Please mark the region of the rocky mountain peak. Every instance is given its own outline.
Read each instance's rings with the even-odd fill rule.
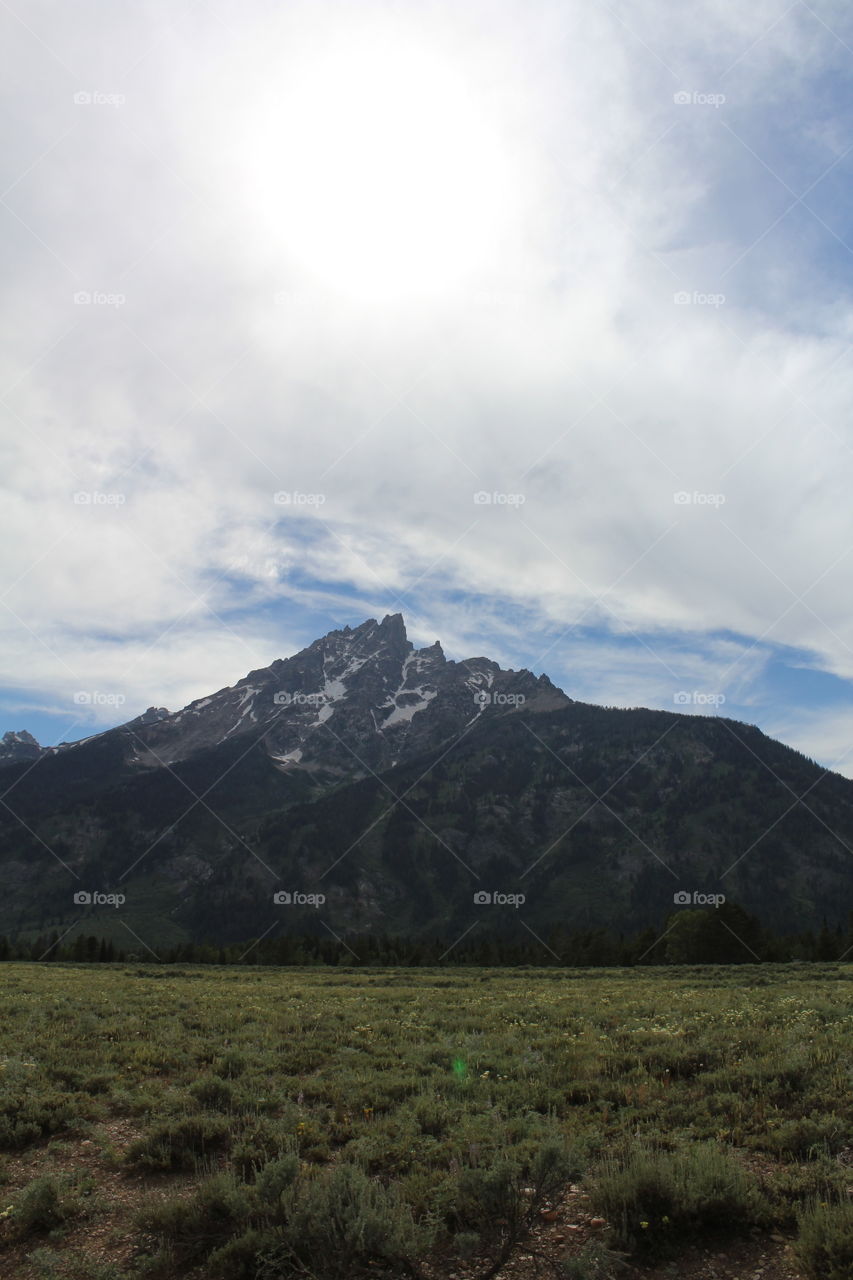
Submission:
[[[462,733],[478,718],[515,712],[527,705],[540,709],[542,689],[530,672],[503,671],[497,663],[485,657],[448,662],[439,642],[418,650],[408,638],[403,614],[397,613],[331,631],[296,654],[249,673],[234,685],[195,701],[174,714],[155,706],[114,732],[130,765],[156,769],[229,742],[258,740],[280,769],[361,773],[386,769]],[[554,695],[547,708],[569,704],[571,700],[547,682]]]
[[[32,734],[25,730],[6,732],[0,740],[0,763],[4,764],[37,759],[42,754],[42,748]]]

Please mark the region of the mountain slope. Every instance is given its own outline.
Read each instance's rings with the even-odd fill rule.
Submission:
[[[416,652],[396,615],[338,631],[174,715],[157,708],[117,729],[4,767],[0,830],[6,892],[0,906],[0,934],[71,926],[127,939],[129,927],[150,947],[181,938],[239,940],[278,930],[421,932],[454,938],[478,923],[510,928],[520,921],[540,938],[556,928],[605,925],[624,930],[658,926],[672,910],[674,893],[724,893],[781,930],[807,929],[848,910],[853,839],[853,785],[748,726],[720,718],[647,711],[616,711],[574,702],[543,677],[503,670],[485,657],[449,663],[438,645]],[[124,894],[121,910],[73,901],[80,891]],[[281,891],[324,895],[322,908],[274,902]],[[476,904],[481,892],[524,895],[523,905]]]

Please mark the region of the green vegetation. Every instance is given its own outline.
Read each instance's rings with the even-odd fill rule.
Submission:
[[[440,1276],[456,1271],[485,1280],[530,1254],[563,1280],[610,1280],[631,1263],[673,1258],[696,1239],[731,1248],[757,1230],[795,1242],[803,1277],[849,1277],[853,1252],[853,1208],[849,1200],[853,1020],[850,967],[819,965],[571,970],[186,968],[4,965],[6,1018],[0,1042],[0,1252],[0,1272],[29,1280],[257,1280]],[[566,1219],[580,1224],[577,1235],[548,1241]]]
[[[853,1272],[853,1204],[848,1200],[840,1200],[835,1202],[817,1201],[810,1203],[801,1215],[799,1237],[796,1248],[796,1253],[808,1276],[814,1280],[848,1280]]]

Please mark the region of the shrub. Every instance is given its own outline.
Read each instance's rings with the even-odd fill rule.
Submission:
[[[79,1117],[81,1110],[71,1095],[58,1092],[50,1088],[43,1088],[37,1093],[23,1089],[3,1089],[0,1099],[0,1149],[22,1149],[38,1139],[66,1128],[74,1119]]]
[[[208,1075],[200,1078],[191,1085],[188,1091],[192,1098],[201,1106],[208,1109],[228,1112],[233,1106],[235,1093],[234,1088],[230,1081],[214,1075]]]
[[[635,1150],[624,1159],[607,1161],[592,1191],[592,1204],[609,1222],[616,1245],[638,1253],[664,1252],[677,1241],[714,1230],[738,1231],[768,1220],[769,1207],[757,1185],[728,1154],[708,1142],[672,1153]]]
[[[61,1226],[75,1210],[70,1202],[66,1201],[56,1180],[49,1176],[42,1176],[30,1183],[20,1194],[13,1204],[11,1215],[14,1235],[19,1238],[42,1232],[52,1231]]]
[[[206,1274],[216,1280],[256,1280],[260,1254],[275,1246],[275,1239],[271,1231],[263,1231],[256,1228],[249,1228],[212,1252],[208,1257],[205,1266]]]
[[[844,1144],[845,1127],[834,1114],[817,1118],[801,1117],[784,1121],[757,1140],[754,1145],[784,1157],[813,1159],[823,1153],[830,1153]]]
[[[422,1095],[412,1104],[411,1109],[422,1133],[435,1137],[441,1137],[448,1129],[450,1122],[450,1113],[448,1107],[443,1101],[434,1095]]]
[[[232,1050],[214,1059],[212,1066],[216,1075],[229,1079],[236,1079],[245,1072],[247,1064],[244,1055]]]
[[[270,1161],[281,1156],[290,1144],[291,1139],[283,1134],[280,1126],[274,1125],[262,1118],[255,1121],[241,1133],[234,1143],[231,1155],[233,1169],[242,1178],[247,1181],[253,1180],[261,1168]]]
[[[203,1183],[191,1199],[174,1199],[147,1206],[137,1216],[137,1226],[154,1237],[164,1247],[177,1264],[191,1265],[205,1258],[243,1227],[252,1209],[246,1188],[229,1175],[219,1174]]]
[[[295,1181],[299,1173],[299,1160],[295,1154],[291,1154],[269,1162],[260,1170],[255,1183],[255,1191],[260,1203],[274,1207],[279,1205],[282,1193]]]
[[[428,1229],[416,1226],[408,1209],[395,1191],[371,1180],[353,1164],[341,1164],[300,1179],[283,1193],[284,1219],[280,1243],[259,1259],[258,1280],[268,1280],[316,1274],[326,1280],[348,1280],[356,1276],[382,1274],[382,1269],[404,1268],[432,1242]]]
[[[799,1220],[799,1235],[794,1247],[795,1256],[807,1275],[814,1280],[848,1280],[853,1273],[853,1204],[847,1199],[831,1202],[813,1201],[802,1213]]]
[[[849,1181],[845,1168],[824,1154],[806,1163],[781,1167],[767,1184],[766,1189],[774,1208],[774,1217],[778,1226],[796,1227],[799,1216],[807,1205],[817,1202],[826,1202],[834,1200],[844,1195]]]
[[[194,1170],[202,1158],[210,1152],[221,1149],[229,1141],[229,1131],[225,1121],[218,1117],[200,1115],[183,1117],[156,1125],[148,1134],[134,1142],[128,1149],[127,1158],[129,1162],[154,1171],[185,1169]]]
[[[556,1139],[544,1142],[533,1154],[525,1157],[518,1151],[498,1157],[495,1163],[481,1167],[463,1169],[458,1178],[449,1225],[461,1233],[476,1232],[497,1266],[502,1266],[535,1223],[542,1208],[561,1198],[567,1184],[580,1174],[582,1167],[577,1152]]]

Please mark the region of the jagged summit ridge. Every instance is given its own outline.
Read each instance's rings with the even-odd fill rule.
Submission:
[[[572,701],[545,677],[535,678],[530,672],[505,670],[486,656],[449,662],[439,641],[418,650],[408,638],[404,618],[398,613],[331,631],[292,656],[250,672],[235,684],[198,699],[175,713],[154,706],[126,724],[77,745],[81,748],[93,740],[115,739],[128,763],[141,769],[164,767],[225,743],[258,740],[279,768],[367,772],[389,767],[465,731],[479,718],[515,712],[525,706],[549,711]]]
[[[268,753],[282,768],[359,768],[366,770],[387,767],[462,730],[481,715],[514,711],[545,694],[551,694],[551,707],[571,701],[546,680],[545,686],[528,672],[505,671],[486,657],[457,662],[448,661],[439,642],[417,650],[408,638],[403,617],[400,613],[331,631],[291,657],[252,672],[235,685],[194,703],[141,732],[148,750],[135,753],[139,764],[168,763],[200,749],[254,733],[262,737]]]

